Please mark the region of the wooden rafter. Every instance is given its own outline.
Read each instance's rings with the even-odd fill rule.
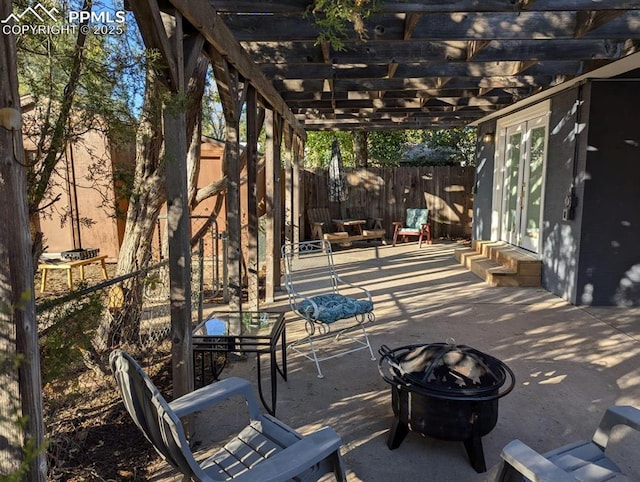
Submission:
[[[251,59],[238,43],[231,32],[211,5],[203,1],[171,0],[171,2],[216,51],[227,59],[242,76],[250,82],[275,111],[283,117],[285,121],[294,128],[299,135],[305,136],[304,130],[277,92]]]
[[[456,122],[461,126],[477,120],[477,112],[470,112],[469,105],[483,98],[494,110],[637,52],[640,44],[640,0],[451,0],[447,2],[417,2],[401,0],[384,0],[374,14],[364,20],[370,39],[363,42],[355,32],[348,31],[343,50],[337,51],[317,40],[320,32],[312,16],[304,15],[310,0],[211,0],[211,4],[231,33],[307,129],[335,129],[348,113],[358,114],[362,122],[343,122],[346,128],[380,127],[449,125]],[[412,109],[439,113],[446,108],[450,114],[425,121],[416,117]],[[394,121],[378,120],[374,114],[394,111]]]
[[[179,84],[179,73],[175,58],[175,53],[173,48],[169,39],[170,34],[167,29],[173,30],[174,26],[170,25],[174,22],[173,18],[160,11],[157,1],[153,0],[129,0],[128,4],[134,14],[144,41],[147,48],[158,50],[162,56],[164,68],[161,69],[164,80],[171,90],[177,89]]]
[[[610,10],[608,11],[582,11],[577,13],[576,21],[575,38],[581,38],[592,32],[596,31],[600,27],[621,16],[625,12],[618,10]]]

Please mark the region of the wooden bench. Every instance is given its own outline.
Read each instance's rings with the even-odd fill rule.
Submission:
[[[384,242],[386,234],[385,230],[381,229],[381,225],[373,229],[365,229],[366,220],[362,219],[331,219],[329,209],[325,208],[308,208],[307,213],[312,232],[312,239],[325,239],[332,243],[336,243],[342,246],[350,246],[352,242],[364,240],[379,239]]]
[[[334,223],[331,218],[330,213],[328,208],[309,208],[307,211],[307,216],[311,229],[312,239],[323,239],[325,235],[343,231],[338,229],[334,231]]]
[[[357,241],[379,239],[384,245],[386,232],[384,229],[380,230],[363,230],[362,234],[355,234],[351,235],[347,232],[342,232],[328,233],[323,235],[323,239],[324,239],[332,243],[336,243],[342,246],[350,246],[352,242]]]
[[[47,275],[49,270],[63,269],[67,270],[67,283],[69,290],[73,290],[73,275],[72,270],[76,267],[80,267],[80,279],[85,280],[84,266],[93,263],[101,263],[102,274],[105,280],[108,278],[105,261],[108,256],[104,255],[100,256],[78,260],[67,260],[59,258],[54,258],[41,260],[38,266],[41,272],[41,284],[40,289],[42,294],[46,289]]]

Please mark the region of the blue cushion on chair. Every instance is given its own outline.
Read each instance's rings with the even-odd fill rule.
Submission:
[[[419,231],[422,229],[422,225],[426,224],[428,221],[429,209],[424,209],[408,208],[406,211],[406,219],[404,228],[410,228],[409,231],[414,230]]]
[[[319,307],[319,313],[316,320],[326,323],[332,323],[340,319],[348,318],[355,315],[367,313],[373,310],[373,303],[368,300],[359,300],[338,294],[325,294],[315,296],[311,298]],[[313,316],[314,308],[309,299],[297,304],[296,308],[305,318],[309,319]]]

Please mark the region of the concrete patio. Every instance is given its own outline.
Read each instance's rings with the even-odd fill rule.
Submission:
[[[378,372],[378,365],[364,350],[322,363],[325,379],[318,379],[312,362],[290,352],[288,382],[278,381],[277,417],[304,434],[326,424],[332,426],[344,439],[343,453],[350,481],[482,481],[491,475],[491,467],[498,463],[501,447],[517,437],[541,452],[581,438],[590,438],[605,409],[612,404],[640,405],[640,308],[577,308],[539,288],[491,288],[457,264],[453,256],[454,243],[438,243],[418,249],[416,242],[397,246],[368,246],[336,252],[334,258],[342,278],[371,290],[375,303],[376,323],[368,327],[374,350],[385,344],[392,348],[408,344],[440,342],[450,338],[488,353],[505,362],[517,375],[514,391],[499,401],[499,420],[494,430],[482,439],[488,472],[478,475],[470,465],[462,442],[445,442],[410,433],[398,449],[390,451],[385,443],[393,418],[390,402],[390,389]],[[198,415],[194,439],[206,443],[223,440],[242,419],[244,408],[233,403]],[[617,428],[608,451],[632,480],[640,480],[640,433]],[[242,376],[256,383],[255,359],[234,363],[221,376]],[[181,480],[164,465],[158,463],[150,480]],[[287,333],[289,341],[295,339],[303,323],[289,314]],[[272,309],[287,310],[284,292]]]

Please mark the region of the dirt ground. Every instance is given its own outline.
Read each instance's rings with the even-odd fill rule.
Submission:
[[[138,481],[149,480],[145,469],[157,456],[152,447],[144,438],[125,410],[114,383],[107,379],[98,384],[89,373],[78,376],[77,383],[49,385],[45,386],[44,401],[46,420],[46,435],[48,442],[49,480],[80,482],[89,481]],[[170,356],[166,353],[155,357],[154,369],[149,371],[158,387],[170,393]]]
[[[46,385],[43,391],[49,472],[49,480],[80,482],[89,481],[147,481],[146,467],[158,456],[133,423],[125,410],[115,386],[109,378],[109,374],[101,378],[90,372],[75,374],[71,373],[65,380]],[[41,273],[37,272],[34,281],[36,304],[48,299],[54,299],[69,294],[65,270],[49,270],[45,293],[40,292]],[[155,383],[165,391],[170,391],[170,358],[167,350],[151,355],[145,364],[156,367],[151,373]],[[74,269],[75,289],[85,286],[92,286],[103,281],[100,264],[85,265],[85,280],[81,282],[78,268]],[[106,264],[109,278],[115,275],[115,264]]]

